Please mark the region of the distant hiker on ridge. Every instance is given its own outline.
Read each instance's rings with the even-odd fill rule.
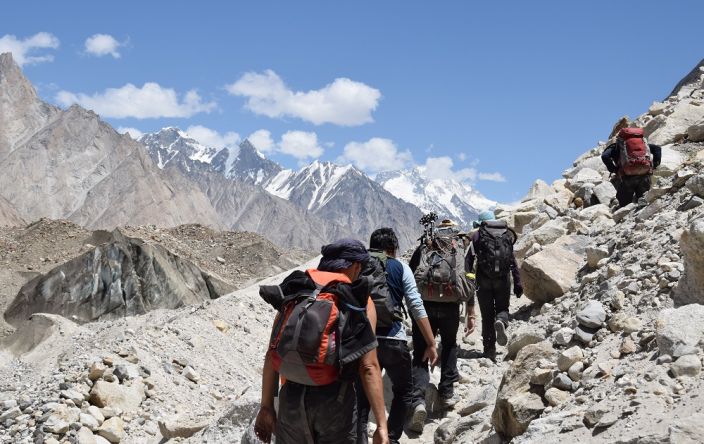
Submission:
[[[524,293],[519,272],[513,249],[517,236],[507,225],[506,221],[495,220],[494,212],[486,211],[479,215],[478,230],[472,233],[470,240],[470,247],[466,259],[466,271],[471,272],[474,268],[476,258],[476,269],[477,297],[482,317],[483,357],[496,361],[496,342],[503,346],[507,344],[506,330],[509,320],[509,308],[511,288],[511,277],[513,277],[513,285],[514,293],[518,298]]]
[[[369,245],[370,259],[363,269],[362,274],[371,278],[371,297],[374,302],[377,316],[376,332],[378,343],[377,354],[381,368],[385,369],[392,385],[393,398],[388,417],[389,441],[398,444],[403,433],[407,410],[411,405],[413,387],[411,354],[408,347],[405,328],[402,322],[404,318],[404,302],[427,344],[423,358],[431,365],[435,365],[438,357],[435,341],[427,315],[412,272],[409,266],[395,258],[399,247],[397,236],[392,228],[379,228],[371,234]],[[358,421],[357,443],[364,444],[368,442],[367,426],[369,413],[369,403],[364,392],[358,390]]]
[[[358,375],[377,422],[373,443],[388,443],[387,425],[380,368],[376,353],[377,341],[374,333],[376,317],[368,279],[359,279],[363,264],[370,258],[365,246],[357,240],[343,239],[321,248],[322,258],[317,269],[293,272],[279,286],[261,286],[259,295],[278,310],[263,370],[261,407],[255,422],[255,432],[260,440],[270,443],[272,434],[276,435],[276,444],[356,444],[357,419],[354,380]],[[278,416],[274,409],[274,397],[279,375],[284,382],[279,395]]]
[[[612,182],[617,191],[617,199],[620,207],[637,202],[651,187],[653,170],[660,165],[662,152],[660,146],[647,143],[642,128],[624,128],[619,131],[617,141],[609,145],[601,155],[602,160],[609,172],[613,175]]]

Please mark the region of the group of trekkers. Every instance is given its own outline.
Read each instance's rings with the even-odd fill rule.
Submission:
[[[426,396],[432,369],[439,364],[438,409],[452,409],[458,401],[453,386],[459,381],[457,336],[464,311],[464,335],[473,334],[476,324],[475,299],[481,312],[482,356],[496,363],[496,344],[506,346],[511,291],[518,298],[524,293],[513,247],[518,237],[505,221],[495,219],[493,212],[485,210],[473,224],[473,230],[465,234],[449,219],[436,225],[437,216],[431,212],[420,220],[425,229],[408,264],[398,260],[399,242],[393,228],[378,228],[370,236],[368,248],[359,240],[343,239],[322,247],[322,257],[316,269],[293,272],[279,285],[261,287],[260,295],[277,310],[263,369],[261,404],[254,426],[255,433],[262,442],[270,442],[274,434],[278,444],[367,443],[370,410],[375,419],[374,443],[398,443],[406,427],[412,432],[421,434],[427,417]],[[617,141],[606,148],[601,158],[612,174],[619,207],[638,201],[649,188],[653,170],[660,162],[661,148],[647,143],[640,128],[626,128],[619,133]],[[393,394],[387,418],[382,383],[382,369],[389,378]],[[405,320],[410,316],[413,349],[409,349]],[[440,352],[434,339],[440,337]]]

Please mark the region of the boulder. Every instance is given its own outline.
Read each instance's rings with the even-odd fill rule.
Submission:
[[[98,434],[109,441],[111,443],[119,443],[125,436],[124,423],[122,419],[118,417],[114,417],[107,420],[102,424],[98,430]]]
[[[681,168],[685,161],[684,155],[672,148],[663,146],[662,149],[662,158],[661,163],[655,170],[653,175],[660,177],[668,177],[673,175]]]
[[[673,295],[676,305],[683,305],[693,303],[704,304],[704,218],[699,218],[692,221],[688,228],[683,233],[680,240],[680,246],[682,253],[685,270]]]
[[[522,201],[530,200],[535,199],[541,199],[547,196],[552,193],[551,187],[544,181],[539,179],[534,182],[529,191]]]
[[[220,296],[234,289],[198,268],[195,264],[172,253],[160,245],[146,243],[142,240],[125,236],[118,230],[106,234],[107,242],[33,279],[23,286],[4,314],[5,320],[15,327],[35,313],[51,313],[82,322],[88,322],[103,318],[115,318],[142,314],[152,309],[161,308],[171,309],[220,297]]]
[[[591,246],[586,249],[587,259],[587,263],[591,269],[596,268],[598,264],[601,260],[606,258],[610,256],[609,249],[605,246]]]
[[[704,119],[692,125],[687,129],[687,138],[689,142],[700,142],[704,141]]]
[[[188,438],[207,427],[209,423],[206,421],[195,422],[179,418],[173,418],[168,420],[158,421],[159,429],[162,436],[167,439],[180,438]]]
[[[569,344],[571,342],[574,335],[574,330],[568,327],[563,327],[554,334],[554,340],[555,344],[564,346]]]
[[[545,340],[546,334],[545,330],[532,324],[523,324],[512,334],[507,345],[507,353],[506,357],[509,359],[514,359],[517,355],[519,351],[528,345],[537,343]]]
[[[569,400],[571,396],[570,392],[565,391],[554,387],[549,388],[545,394],[545,398],[548,402],[553,407],[563,404]]]
[[[533,219],[538,216],[539,213],[536,211],[525,211],[521,212],[517,212],[513,213],[513,227],[516,232],[521,233],[526,225],[530,224]]]
[[[593,192],[599,202],[603,204],[610,205],[612,199],[616,198],[616,190],[612,183],[607,181],[600,184],[594,187]]]
[[[584,358],[581,348],[577,346],[572,347],[563,351],[558,355],[557,366],[560,371],[567,372],[573,364],[577,362],[581,362]]]
[[[86,427],[81,427],[77,433],[76,440],[76,444],[97,444],[96,438],[92,431]]]
[[[683,99],[674,104],[672,108],[672,112],[668,115],[664,125],[655,130],[647,139],[652,143],[662,145],[669,144],[683,140],[691,126],[696,125],[704,118],[704,106],[699,106],[688,99]]]
[[[667,104],[662,102],[653,102],[653,104],[649,107],[648,112],[649,115],[655,116],[659,115],[663,113],[667,107]]]
[[[587,327],[582,325],[576,325],[574,337],[579,341],[584,344],[589,344],[592,340],[594,336],[600,328]]]
[[[694,377],[698,376],[701,371],[701,362],[700,358],[696,355],[689,354],[679,357],[672,365],[670,369],[671,373],[676,377],[683,376],[687,376]]]
[[[609,329],[613,332],[623,332],[629,334],[637,332],[641,330],[642,326],[642,321],[639,319],[622,313],[618,313],[611,317],[608,323]]]
[[[462,416],[468,416],[493,404],[496,398],[497,390],[493,385],[486,385],[478,392],[473,392],[470,397],[459,402],[455,410]]]
[[[90,403],[98,407],[108,407],[121,410],[126,413],[137,411],[142,402],[145,398],[144,384],[139,379],[132,382],[132,386],[127,386],[100,380],[95,383],[90,394]]]
[[[700,441],[704,435],[704,413],[696,413],[683,418],[673,420],[675,421],[669,427],[669,442],[673,444],[682,444],[695,443]]]
[[[70,424],[79,422],[80,409],[68,407],[66,404],[58,404],[49,412],[46,420],[43,425],[44,430],[47,432],[57,434],[62,434],[67,432]]]
[[[690,191],[695,195],[699,197],[704,197],[704,174],[698,174],[688,179],[685,184],[686,188]]]
[[[593,328],[600,328],[606,319],[606,313],[604,308],[600,301],[590,300],[577,312],[576,318],[579,324],[582,326]]]
[[[566,188],[564,188],[554,193],[545,197],[543,202],[557,211],[562,215],[569,207],[570,203],[575,195],[571,191]]]
[[[549,302],[562,295],[567,291],[575,280],[577,273],[584,263],[582,255],[572,250],[564,243],[557,242],[546,247],[541,251],[524,260],[520,268],[525,293],[527,297],[533,301],[542,303]]]
[[[682,354],[677,351],[678,347],[686,346],[691,347],[699,347],[700,342],[704,340],[704,306],[697,304],[692,304],[673,309],[667,309],[662,311],[656,323],[656,338],[660,353],[660,355],[668,355],[673,356]]]
[[[580,168],[567,182],[567,188],[574,192],[575,192],[580,188],[586,183],[590,183],[595,184],[601,183],[603,179],[601,173],[591,168]]]
[[[633,210],[636,206],[635,204],[631,203],[627,205],[618,209],[612,214],[613,220],[617,223],[619,223],[629,215]]]
[[[530,422],[541,414],[545,407],[540,396],[531,392],[531,386],[530,382],[534,372],[540,360],[554,361],[556,352],[547,341],[535,344],[528,345],[521,350],[511,366],[504,374],[498,392],[492,417],[492,423],[498,432],[509,437],[515,437],[525,432]]]

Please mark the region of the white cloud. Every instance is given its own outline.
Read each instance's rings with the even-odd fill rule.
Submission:
[[[261,153],[271,153],[275,151],[276,145],[273,139],[270,131],[264,129],[260,129],[249,135],[247,138]]]
[[[491,173],[479,172],[475,167],[455,169],[453,159],[447,156],[440,157],[428,157],[424,165],[420,165],[426,176],[431,179],[442,179],[449,178],[457,181],[473,183],[479,180],[486,181],[505,182],[506,178],[502,174],[497,172]]]
[[[493,172],[495,173],[479,173],[478,175],[478,179],[480,180],[487,181],[502,182],[506,182],[506,178],[502,174],[498,172]]]
[[[320,157],[324,153],[324,149],[318,144],[317,134],[313,132],[295,131],[288,131],[282,135],[278,148],[281,153],[289,155],[301,160],[310,158],[314,159]]]
[[[261,73],[251,72],[245,74],[237,81],[225,87],[230,94],[247,98],[246,107],[254,113],[274,118],[290,116],[311,122],[317,125],[328,123],[345,126],[355,126],[374,121],[371,114],[375,110],[381,97],[380,91],[363,83],[344,78],[337,78],[331,83],[317,90],[303,91],[294,91],[287,87],[282,79],[272,69]]]
[[[405,168],[412,163],[412,156],[410,151],[400,151],[392,140],[383,138],[373,138],[365,142],[350,142],[344,148],[342,156],[337,160],[341,162],[349,162],[353,164],[358,168],[369,173],[377,173],[382,171],[397,170]]]
[[[458,160],[460,160],[462,162],[466,161],[468,157],[467,156],[465,153],[462,152],[457,155]]]
[[[53,61],[53,54],[34,55],[35,51],[41,49],[55,49],[59,47],[59,39],[52,34],[45,32],[41,32],[24,39],[18,39],[16,36],[8,34],[0,38],[0,54],[8,52],[12,53],[14,61],[20,66],[27,64],[33,64]]]
[[[138,140],[144,133],[141,131],[135,128],[131,127],[119,127],[115,130],[121,134],[129,134],[133,139]]]
[[[106,34],[94,34],[94,35],[86,39],[84,45],[86,53],[96,56],[101,57],[106,55],[110,55],[114,58],[119,58],[122,56],[118,51],[119,47],[123,46],[124,44],[118,41],[110,35]]]
[[[206,146],[220,149],[230,146],[236,145],[240,140],[240,135],[235,132],[227,132],[222,134],[215,130],[199,125],[188,126],[185,132],[192,138]]]
[[[422,170],[423,169],[426,176],[431,179],[453,179],[459,181],[475,182],[477,178],[477,171],[473,168],[464,168],[456,170],[454,168],[454,162],[449,156],[443,156],[441,157],[427,157],[425,164],[421,165]]]
[[[95,93],[91,95],[66,91],[60,91],[56,96],[56,101],[63,106],[69,106],[75,103],[93,111],[106,118],[167,118],[190,117],[195,114],[203,112],[207,113],[216,108],[216,102],[204,102],[195,90],[190,90],[180,98],[175,90],[163,87],[156,83],[149,82],[144,84],[141,88],[129,83],[119,88],[109,88],[102,92]]]

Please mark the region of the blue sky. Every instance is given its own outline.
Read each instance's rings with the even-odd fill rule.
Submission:
[[[75,101],[98,110],[113,126],[149,132],[168,125],[188,129],[213,143],[225,144],[254,134],[268,156],[291,168],[314,159],[350,161],[372,174],[391,165],[429,165],[434,172],[470,181],[488,197],[505,202],[521,198],[536,177],[552,182],[580,154],[607,137],[614,122],[622,115],[636,116],[667,93],[704,55],[701,21],[704,5],[701,1],[516,1],[482,2],[357,1],[344,3],[323,1],[193,2],[10,2],[4,5],[0,29],[0,48],[11,48],[22,58],[24,70],[46,100],[63,105]]]

